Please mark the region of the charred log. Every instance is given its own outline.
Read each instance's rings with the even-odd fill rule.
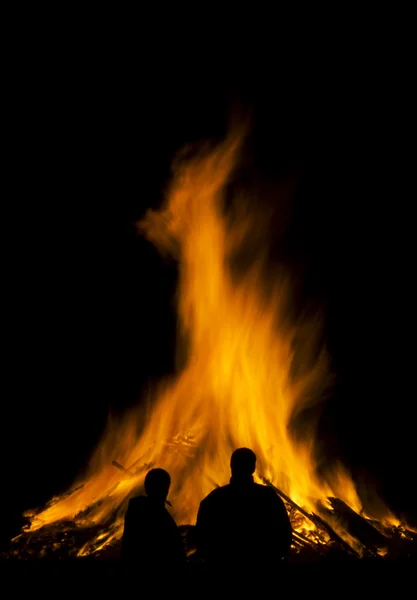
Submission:
[[[367,520],[355,512],[341,500],[337,498],[328,498],[333,510],[331,512],[323,506],[320,507],[320,511],[323,516],[327,515],[330,521],[336,519],[347,532],[349,534],[370,550],[377,552],[386,546],[388,541],[387,537],[370,524]]]
[[[285,494],[265,477],[261,476],[262,481],[267,485],[273,488],[278,495],[300,513],[309,520],[317,527],[326,531],[326,532],[332,540],[341,546],[346,553],[359,556],[358,552],[355,550],[336,533],[333,528],[320,517],[314,513],[311,514],[306,511],[295,503],[292,499]]]

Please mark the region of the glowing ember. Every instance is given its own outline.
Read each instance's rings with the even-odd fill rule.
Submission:
[[[295,417],[321,399],[329,381],[328,361],[323,348],[315,357],[311,350],[320,335],[320,324],[311,322],[295,323],[289,319],[286,307],[289,300],[290,281],[282,279],[267,288],[262,254],[242,273],[231,272],[231,259],[245,242],[245,234],[257,227],[255,215],[231,218],[224,206],[225,187],[237,162],[242,135],[234,134],[213,150],[180,164],[177,168],[166,202],[159,212],[149,212],[138,228],[163,252],[172,255],[179,261],[178,308],[180,335],[179,349],[186,359],[178,376],[162,383],[145,405],[127,414],[120,422],[110,423],[92,459],[87,472],[74,484],[74,492],[53,500],[38,514],[32,513],[28,534],[53,523],[64,531],[70,527],[89,530],[89,537],[76,549],[79,556],[96,552],[121,535],[127,498],[142,485],[145,473],[153,464],[167,469],[172,475],[171,503],[173,515],[179,524],[194,523],[199,503],[214,485],[228,482],[230,455],[237,446],[252,447],[258,456],[258,480],[263,476],[309,514],[319,513],[319,504],[330,513],[333,509],[327,498],[336,496],[357,513],[362,509],[353,482],[340,466],[335,468],[331,479],[324,481],[316,476],[313,454],[315,439],[314,426],[302,441],[292,438],[289,426]],[[294,543],[303,545],[303,535],[325,545],[330,536],[318,530],[317,525],[287,504],[294,526],[299,533]],[[360,550],[361,544],[335,523],[331,525],[351,546]]]

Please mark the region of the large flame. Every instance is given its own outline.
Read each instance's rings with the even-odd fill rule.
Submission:
[[[120,421],[110,423],[77,490],[53,502],[42,512],[31,519],[30,531],[62,519],[77,519],[79,524],[112,522],[111,534],[102,534],[103,544],[121,535],[126,500],[142,483],[147,470],[152,466],[167,468],[172,478],[170,497],[173,514],[179,524],[195,522],[199,501],[217,485],[226,483],[230,475],[229,464],[231,452],[239,446],[250,446],[258,456],[257,474],[267,477],[306,510],[314,510],[318,500],[325,503],[328,496],[338,496],[357,512],[361,506],[352,481],[340,467],[325,481],[317,477],[314,461],[315,427],[306,430],[302,438],[295,439],[292,425],[301,412],[321,399],[329,383],[328,361],[324,350],[314,350],[320,331],[320,323],[289,319],[290,281],[282,276],[267,286],[262,247],[244,269],[236,270],[234,260],[247,235],[257,227],[256,216],[248,213],[238,218],[239,211],[226,210],[225,195],[230,176],[237,165],[242,135],[234,132],[222,144],[178,164],[164,205],[159,212],[149,212],[139,226],[141,230],[163,252],[175,257],[179,261],[178,310],[180,331],[178,349],[182,357],[182,368],[177,376],[161,384],[144,405],[128,414]],[[114,467],[113,460],[127,468],[131,476]]]

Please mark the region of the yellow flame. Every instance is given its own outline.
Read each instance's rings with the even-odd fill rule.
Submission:
[[[172,476],[171,499],[173,514],[179,524],[194,523],[199,503],[215,484],[226,484],[230,475],[229,464],[231,452],[239,446],[250,446],[258,456],[258,472],[272,481],[302,507],[313,510],[317,500],[325,501],[327,496],[337,496],[358,512],[361,507],[354,485],[347,473],[338,468],[330,482],[317,479],[313,457],[314,427],[303,441],[293,439],[290,427],[292,419],[304,409],[320,399],[329,381],[328,360],[323,350],[314,358],[311,349],[321,326],[313,322],[293,323],[288,317],[290,281],[282,277],[272,286],[266,287],[263,261],[254,256],[250,267],[238,274],[231,269],[232,258],[250,231],[258,225],[253,214],[233,218],[226,214],[224,203],[225,188],[238,161],[241,134],[234,133],[217,147],[178,165],[164,205],[159,212],[149,212],[139,228],[162,251],[179,260],[178,307],[180,334],[179,350],[186,356],[178,376],[163,382],[144,408],[135,409],[118,422],[109,424],[78,490],[48,507],[31,522],[30,531],[60,519],[71,519],[90,506],[88,517],[78,516],[78,522],[105,523],[141,483],[151,465],[166,468]],[[123,507],[117,515],[112,537],[120,536],[123,516]],[[137,475],[130,478],[112,465],[113,458]],[[80,554],[89,553],[84,547]]]

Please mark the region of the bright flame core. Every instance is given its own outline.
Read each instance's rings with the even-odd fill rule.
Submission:
[[[232,274],[231,259],[244,242],[246,234],[258,226],[253,215],[232,219],[226,212],[224,204],[226,186],[237,161],[242,136],[234,134],[213,150],[178,165],[165,205],[159,212],[149,212],[139,226],[151,242],[179,261],[178,310],[182,354],[186,349],[186,359],[179,375],[162,384],[146,406],[130,412],[121,422],[110,423],[85,475],[78,483],[84,485],[70,495],[59,498],[31,521],[30,530],[64,519],[77,519],[79,524],[114,522],[111,535],[106,537],[105,543],[120,535],[127,498],[142,485],[144,475],[151,465],[166,468],[172,476],[170,498],[177,524],[194,523],[199,503],[215,484],[226,484],[230,475],[229,462],[232,451],[239,446],[251,447],[258,456],[257,473],[266,476],[302,507],[313,511],[318,500],[325,502],[328,496],[337,496],[358,512],[361,506],[351,479],[339,468],[327,482],[317,479],[313,457],[315,431],[313,426],[301,442],[290,435],[290,425],[296,416],[322,398],[330,379],[326,351],[311,352],[320,333],[320,324],[312,322],[294,323],[288,318],[289,281],[282,279],[266,292],[263,247],[243,274]],[[113,458],[136,474],[121,480],[122,473],[112,465]],[[83,522],[83,512],[88,506],[90,512]]]

